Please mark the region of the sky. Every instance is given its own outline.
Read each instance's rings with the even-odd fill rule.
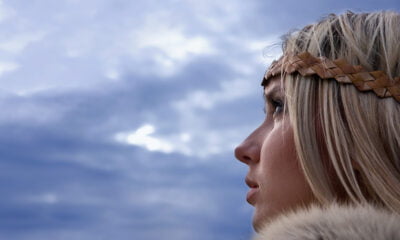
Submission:
[[[266,68],[280,53],[280,37],[290,30],[297,29],[314,22],[330,13],[342,13],[346,10],[358,11],[400,10],[400,4],[397,0],[365,1],[345,0],[326,1],[262,0],[180,0],[29,0],[0,0],[0,177],[0,239],[27,240],[124,239],[153,240],[163,238],[176,240],[191,239],[249,239],[254,234],[251,224],[253,209],[245,200],[247,189],[244,180],[248,168],[234,158],[233,149],[264,119],[261,80]]]

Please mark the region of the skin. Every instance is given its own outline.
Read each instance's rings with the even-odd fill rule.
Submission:
[[[264,93],[266,97],[266,116],[262,124],[249,135],[235,150],[235,155],[238,160],[248,165],[249,169],[247,177],[247,183],[251,189],[251,197],[247,199],[249,203],[255,207],[253,219],[253,227],[258,232],[264,223],[271,220],[285,211],[306,205],[316,200],[312,193],[311,189],[299,165],[298,158],[296,153],[292,127],[290,124],[289,116],[287,112],[284,120],[283,106],[275,106],[273,101],[281,101],[283,104],[284,96],[281,90],[281,82],[279,77],[274,77],[265,88]]]

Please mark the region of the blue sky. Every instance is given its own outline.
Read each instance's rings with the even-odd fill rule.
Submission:
[[[246,189],[244,178],[247,172],[247,167],[234,159],[233,148],[263,120],[261,79],[268,64],[280,54],[279,37],[288,31],[309,24],[330,13],[341,13],[345,10],[368,11],[383,9],[400,10],[400,5],[397,0],[369,1],[266,1],[156,0],[58,0],[0,0],[0,139],[0,239],[29,240],[44,239],[67,240],[130,239],[153,240],[163,238],[178,240],[185,239],[249,239],[253,232],[251,226],[252,208],[245,201]]]

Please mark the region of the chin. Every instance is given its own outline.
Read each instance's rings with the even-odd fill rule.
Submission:
[[[257,220],[253,218],[253,220],[252,224],[253,228],[256,233],[259,233],[262,227]]]
[[[265,225],[272,220],[273,220],[274,217],[277,217],[278,213],[276,211],[275,213],[270,211],[267,210],[269,209],[258,209],[256,208],[253,216],[253,220],[252,222],[253,228],[257,233],[262,230]]]
[[[253,216],[253,222],[252,220],[253,229],[258,233],[263,227],[265,223],[268,219],[268,215],[264,213],[265,214],[262,214],[256,209]]]

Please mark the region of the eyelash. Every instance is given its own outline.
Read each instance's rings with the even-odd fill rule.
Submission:
[[[282,102],[279,100],[271,100],[271,103],[272,105],[275,110],[273,114],[273,115],[278,114],[282,112],[284,106]],[[266,115],[267,113],[266,108],[264,106],[263,111]],[[276,109],[279,108],[279,109],[277,112]]]

